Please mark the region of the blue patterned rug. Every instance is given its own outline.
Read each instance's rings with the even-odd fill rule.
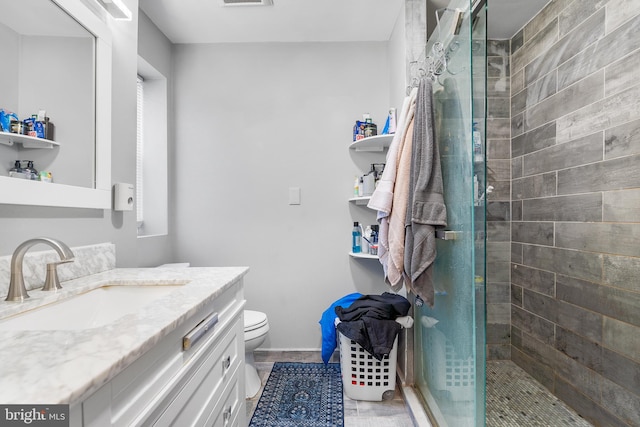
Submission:
[[[249,427],[344,427],[343,391],[341,377],[340,364],[332,363],[325,365],[321,363],[299,363],[275,362],[251,420]]]

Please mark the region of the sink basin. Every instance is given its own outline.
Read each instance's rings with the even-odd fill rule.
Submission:
[[[181,285],[172,285],[106,285],[87,292],[16,315],[0,321],[0,330],[77,330],[95,328],[105,326],[128,314],[134,313],[145,306],[183,286]]]

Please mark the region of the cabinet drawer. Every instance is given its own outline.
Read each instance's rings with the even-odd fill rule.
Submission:
[[[239,426],[240,415],[240,411],[245,411],[244,400],[244,396],[240,396],[240,388],[238,382],[238,375],[236,375],[235,380],[228,385],[222,397],[211,413],[208,419],[204,423],[199,425],[218,427],[245,427],[243,426]]]
[[[156,411],[148,417],[144,425],[167,426],[202,426],[202,420],[207,418],[211,412],[214,405],[222,396],[227,384],[231,382],[242,364],[244,341],[243,335],[244,329],[242,319],[238,319],[223,338],[219,340],[201,357],[202,361],[190,372],[185,375],[189,379],[178,392],[166,397],[156,405]]]

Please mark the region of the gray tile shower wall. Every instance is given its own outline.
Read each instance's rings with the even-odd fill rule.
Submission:
[[[490,199],[490,204],[511,200],[510,270],[510,358],[595,425],[640,426],[640,231],[640,82],[637,71],[640,67],[640,0],[554,0],[510,40],[511,102],[511,165],[510,198]],[[496,313],[504,296],[495,284],[488,280],[488,311]],[[489,356],[496,358],[501,343],[494,333],[488,333]],[[500,232],[488,235],[489,249],[505,239]],[[488,165],[505,158],[503,152],[493,154],[489,149]],[[499,220],[488,226],[489,230],[504,227]],[[489,276],[498,268],[487,267]],[[488,330],[498,326],[489,323]]]
[[[509,230],[510,214],[511,180],[510,161],[511,157],[510,136],[510,53],[508,40],[489,40],[487,44],[487,128],[486,132],[487,184],[493,186],[494,190],[488,195],[487,206],[487,281],[486,290],[487,312],[487,358],[491,360],[503,360],[511,358],[510,336],[510,234]]]

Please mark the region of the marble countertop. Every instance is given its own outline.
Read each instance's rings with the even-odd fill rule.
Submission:
[[[177,268],[115,269],[60,283],[64,288],[55,293],[38,291],[29,291],[30,298],[23,303],[0,301],[0,321],[16,314],[109,284],[113,285],[182,284],[175,291],[143,307],[136,313],[127,315],[106,326],[84,330],[14,331],[0,330],[0,403],[5,404],[70,404],[84,399],[124,369],[208,302],[215,298],[248,272],[248,267],[210,267],[206,268]]]

